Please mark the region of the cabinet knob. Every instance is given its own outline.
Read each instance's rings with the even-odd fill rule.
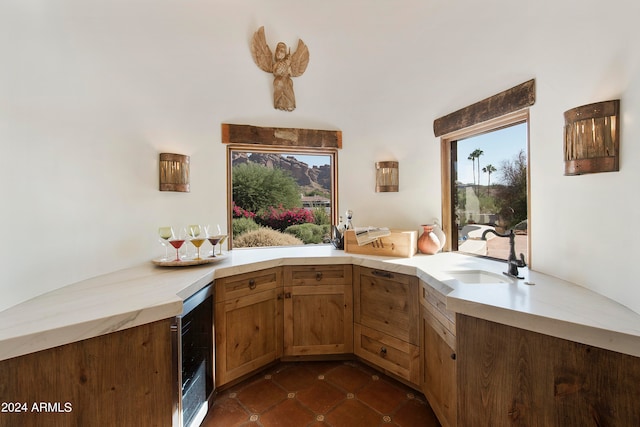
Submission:
[[[387,351],[386,347],[381,347],[380,352],[380,353],[382,357],[386,357],[387,353]]]
[[[452,360],[456,360],[456,353],[452,353],[450,356]]]
[[[316,280],[318,281],[322,280],[323,274],[322,272],[317,272],[316,275]]]
[[[254,279],[250,279],[249,282],[249,288],[252,290],[254,290],[256,287],[257,286]]]
[[[286,299],[290,299],[291,297],[291,292],[286,292],[284,295],[284,296]]]

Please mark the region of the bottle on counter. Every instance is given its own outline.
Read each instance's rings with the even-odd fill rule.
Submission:
[[[354,228],[352,222],[353,215],[353,211],[351,210],[347,210],[345,214],[347,218],[347,219],[346,229],[352,229]]]

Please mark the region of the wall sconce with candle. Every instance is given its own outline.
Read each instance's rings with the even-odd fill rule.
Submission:
[[[190,192],[190,157],[185,155],[166,153],[160,153],[159,160],[159,190],[161,191]]]
[[[376,170],[376,192],[399,192],[399,171],[398,169],[399,163],[396,161],[375,162]]]
[[[564,143],[565,175],[577,175],[591,173],[614,171],[619,171],[619,145],[620,123],[619,118],[620,100],[611,100],[578,107],[565,112]]]

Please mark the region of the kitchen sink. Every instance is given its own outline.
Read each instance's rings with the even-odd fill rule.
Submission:
[[[514,280],[505,275],[482,270],[460,270],[458,271],[450,271],[446,273],[454,279],[467,284],[480,284],[503,283],[514,283]]]

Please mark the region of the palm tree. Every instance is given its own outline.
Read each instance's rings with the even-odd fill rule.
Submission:
[[[483,151],[479,149],[476,149],[469,155],[468,160],[472,160],[473,164],[474,185],[476,185],[476,195],[478,194],[478,187],[476,184],[475,173],[475,160],[478,159],[478,185],[479,183],[479,177],[480,173],[479,158],[482,154],[483,156]]]
[[[488,177],[487,194],[489,194],[490,188],[490,177],[493,172],[497,171],[497,169],[491,164],[487,164],[486,166],[482,168],[482,170],[483,172],[488,174]]]
[[[472,169],[473,177],[473,183],[474,187],[476,185],[475,172],[475,162],[476,156],[474,155],[475,151],[469,154],[471,155],[468,156],[468,160],[471,160],[473,163]]]

